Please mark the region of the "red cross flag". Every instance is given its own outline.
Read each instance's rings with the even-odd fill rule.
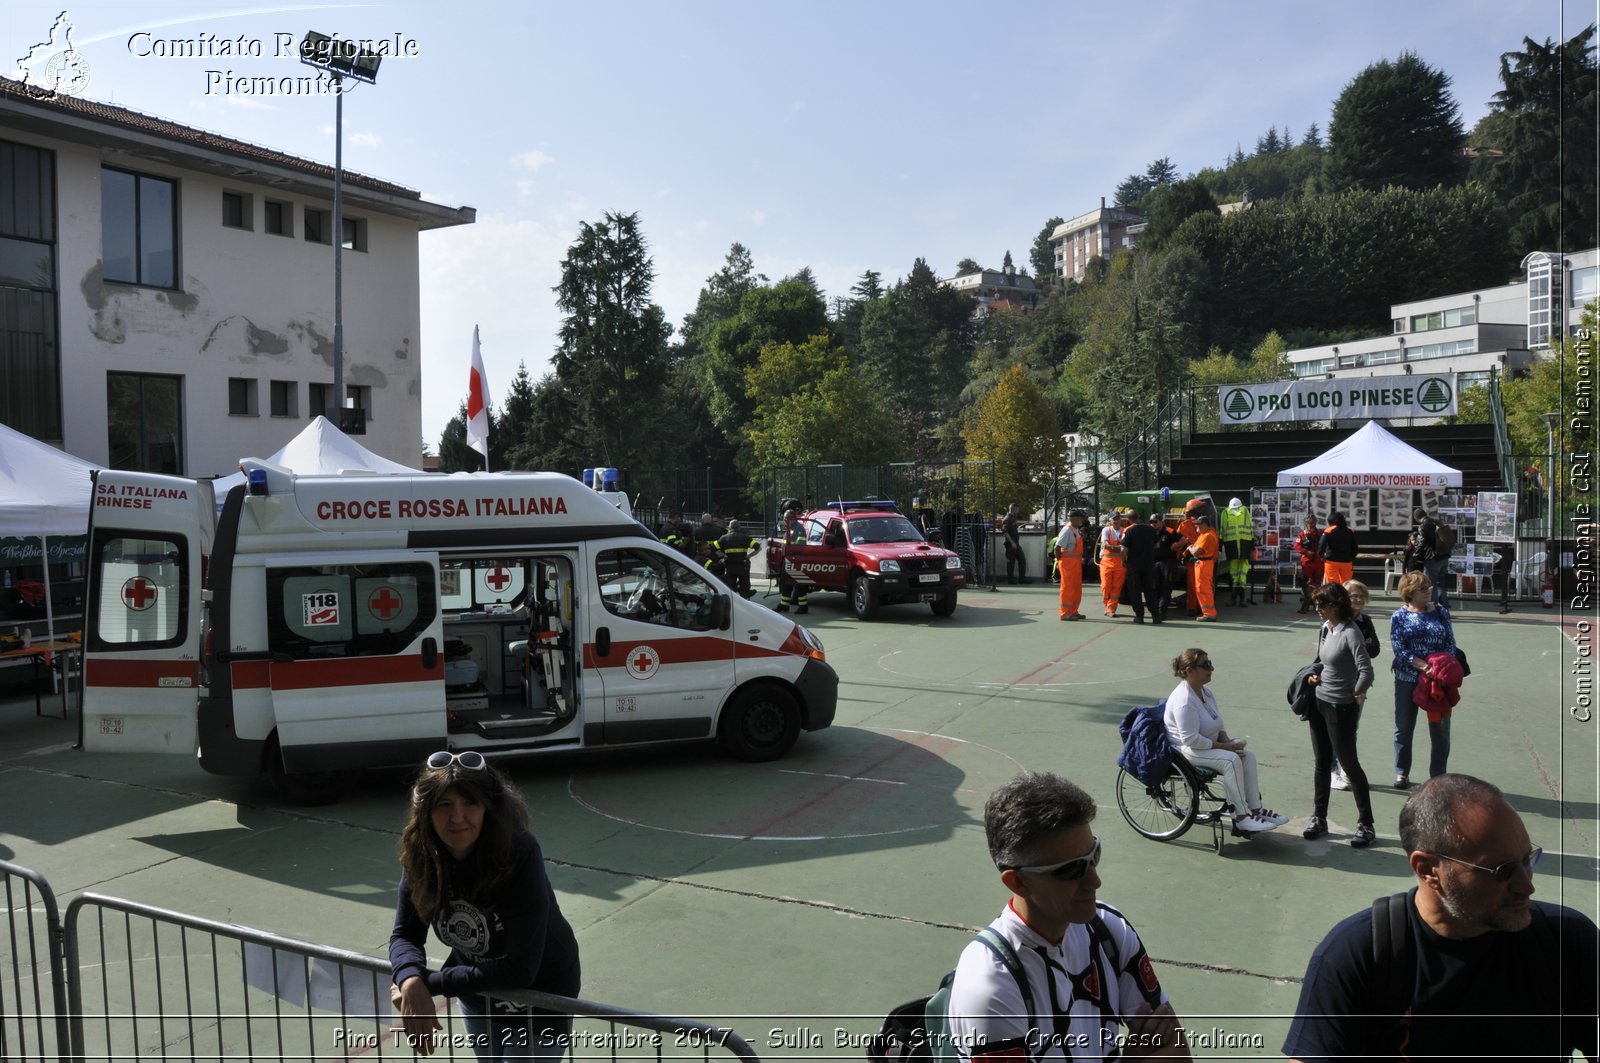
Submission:
[[[484,365],[482,360],[478,326],[474,327],[472,355],[466,411],[466,436],[468,444],[484,457],[486,471],[488,467],[489,445],[489,429],[488,412],[489,400]]]

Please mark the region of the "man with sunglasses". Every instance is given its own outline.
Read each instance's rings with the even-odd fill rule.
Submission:
[[[985,828],[990,854],[1012,898],[990,928],[1010,948],[1018,968],[1015,974],[994,947],[980,939],[968,944],[957,964],[948,1007],[951,1037],[961,1060],[998,1060],[1191,1058],[1178,1020],[1159,983],[1138,934],[1116,909],[1097,900],[1101,843],[1090,826],[1096,811],[1093,799],[1077,785],[1051,773],[1024,773],[995,792],[985,806]]]
[[[1597,1054],[1597,962],[1600,946],[1595,924],[1585,915],[1559,905],[1533,901],[1533,872],[1543,852],[1532,844],[1520,818],[1497,787],[1468,775],[1444,774],[1429,780],[1408,799],[1400,815],[1400,835],[1418,884],[1395,904],[1388,897],[1337,925],[1313,953],[1283,1052],[1292,1059],[1568,1059],[1575,1048],[1593,1062]]]

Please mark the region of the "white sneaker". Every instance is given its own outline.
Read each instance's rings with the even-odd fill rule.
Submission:
[[[1274,830],[1280,823],[1274,820],[1259,818],[1252,815],[1234,819],[1234,826],[1239,830],[1249,832],[1260,832]]]
[[[1254,813],[1252,817],[1270,823],[1275,827],[1280,826],[1288,822],[1290,817],[1277,813],[1272,810],[1263,808]]]
[[[1332,772],[1331,779],[1331,785],[1333,789],[1344,791],[1349,791],[1351,787],[1348,779],[1342,770],[1337,768]]]

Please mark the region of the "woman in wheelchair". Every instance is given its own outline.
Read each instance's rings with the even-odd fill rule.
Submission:
[[[1261,805],[1255,754],[1247,749],[1244,739],[1231,739],[1225,730],[1215,697],[1207,684],[1215,671],[1208,653],[1191,647],[1172,660],[1173,673],[1180,681],[1167,700],[1163,719],[1174,751],[1192,763],[1218,771],[1230,803],[1234,809],[1234,828],[1248,832],[1273,830],[1289,819]]]

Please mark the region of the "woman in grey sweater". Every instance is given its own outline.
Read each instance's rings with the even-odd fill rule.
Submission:
[[[1309,840],[1327,833],[1327,810],[1331,787],[1331,770],[1335,755],[1349,783],[1358,808],[1358,828],[1350,844],[1361,849],[1375,842],[1374,820],[1367,777],[1359,762],[1356,738],[1362,706],[1375,675],[1360,629],[1354,622],[1349,593],[1337,583],[1327,583],[1316,590],[1312,598],[1323,624],[1319,632],[1319,657],[1322,673],[1307,680],[1315,685],[1317,708],[1309,720],[1314,756],[1314,815],[1302,835]]]

